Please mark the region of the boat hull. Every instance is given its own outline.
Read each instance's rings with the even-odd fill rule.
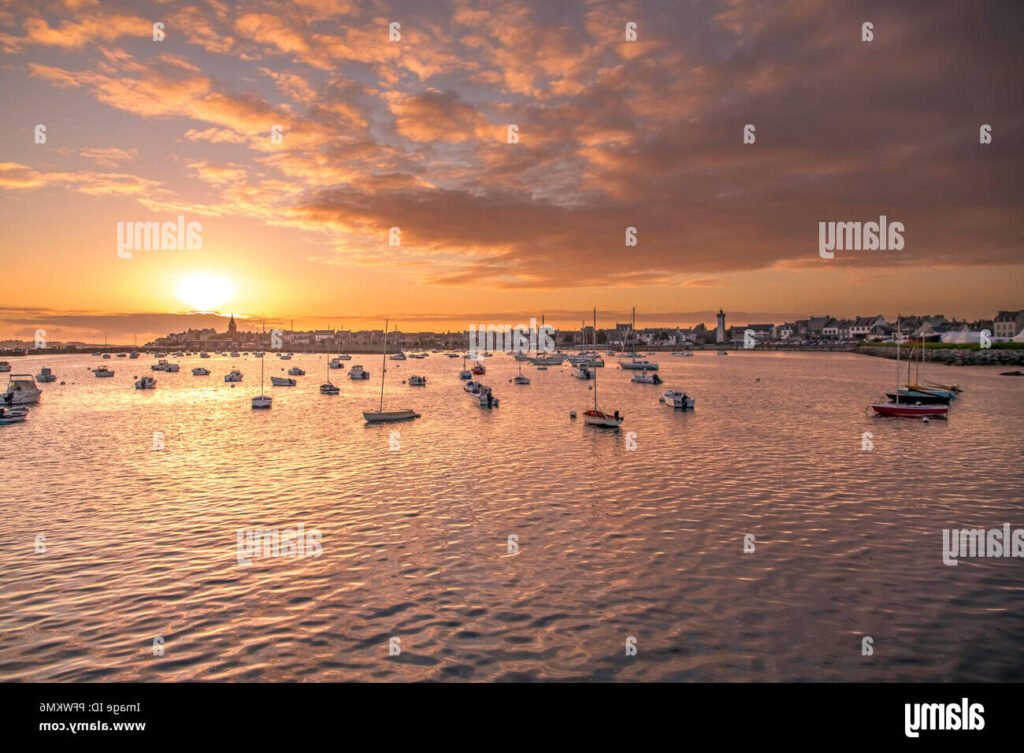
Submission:
[[[870,407],[878,414],[887,417],[921,418],[926,417],[946,417],[948,413],[948,407],[944,406],[928,405],[918,405],[887,403],[885,404],[875,404]]]
[[[589,425],[614,428],[620,426],[624,419],[622,416],[609,415],[599,410],[589,410],[584,413],[584,422]]]
[[[405,409],[394,411],[364,411],[363,415],[366,422],[371,423],[393,422],[409,420],[419,418],[420,414],[411,409]]]

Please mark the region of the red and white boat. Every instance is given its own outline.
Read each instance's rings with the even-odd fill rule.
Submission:
[[[613,414],[608,414],[596,408],[584,412],[584,422],[590,425],[608,427],[617,427],[621,425],[624,419],[617,411]]]
[[[916,418],[929,417],[947,417],[949,406],[935,405],[926,405],[892,402],[893,403],[874,404],[870,406],[875,412],[883,416]]]
[[[944,405],[911,403],[912,397],[905,398],[908,402],[902,402],[899,387],[900,365],[900,342],[901,338],[899,318],[898,318],[896,341],[897,390],[895,394],[895,400],[887,403],[877,403],[870,406],[878,415],[889,417],[915,418],[919,419],[932,417],[947,418],[949,407]]]
[[[584,422],[589,425],[604,427],[618,427],[624,422],[624,417],[620,415],[618,409],[612,413],[608,413],[599,409],[598,405],[597,390],[597,373],[595,368],[592,378],[593,379],[594,405],[593,409],[583,412]],[[594,311],[594,330],[596,333],[596,308]]]

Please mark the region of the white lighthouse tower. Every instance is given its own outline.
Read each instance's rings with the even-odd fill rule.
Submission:
[[[723,310],[720,309],[717,315],[717,322],[716,341],[719,345],[725,343],[725,322],[726,316]]]

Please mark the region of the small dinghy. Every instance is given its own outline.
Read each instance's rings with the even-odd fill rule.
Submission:
[[[484,385],[479,385],[479,392],[474,394],[478,401],[480,407],[489,409],[499,407],[499,402],[498,398],[494,396],[491,388]]]
[[[271,376],[272,386],[287,387],[292,387],[297,385],[297,381],[294,379],[286,377]]]
[[[694,409],[695,401],[684,392],[673,390],[667,390],[663,395],[660,401],[676,409],[685,410],[690,410]]]
[[[10,424],[21,423],[25,421],[28,414],[28,410],[24,408],[17,409],[5,408],[0,408],[0,425],[5,425]]]
[[[98,378],[106,378],[113,377],[115,374],[113,370],[108,369],[104,367],[102,367],[93,370],[94,376]]]
[[[288,370],[288,374],[292,376],[304,376],[306,372],[298,367],[293,367]]]
[[[642,373],[633,376],[631,381],[635,383],[659,385],[663,383],[663,381],[658,374],[649,374],[645,372],[640,372]]]
[[[201,367],[197,367],[192,369],[192,374],[195,376],[206,376],[210,374],[210,372],[208,369]]]

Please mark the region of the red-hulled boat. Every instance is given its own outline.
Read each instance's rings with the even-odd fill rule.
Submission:
[[[472,374],[478,375],[482,375],[486,373],[485,367],[481,364],[476,364],[471,370]]]
[[[924,405],[892,402],[894,403],[872,404],[871,408],[877,413],[884,416],[917,418],[928,417],[947,417],[949,407],[940,405]]]
[[[890,393],[891,402],[874,404],[870,406],[877,414],[888,417],[926,418],[930,417],[947,418],[949,409],[947,405],[925,404],[910,401],[919,399],[911,395],[903,396],[898,387],[896,393]],[[896,338],[896,345],[897,382],[899,381],[900,347],[901,334],[900,329],[900,320],[898,317]],[[934,395],[921,390],[919,394],[934,397]]]

